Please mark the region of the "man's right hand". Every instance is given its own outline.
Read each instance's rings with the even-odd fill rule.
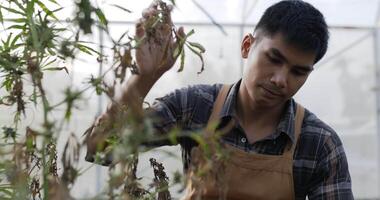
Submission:
[[[89,162],[94,162],[95,160],[95,156],[97,152],[103,152],[108,145],[106,141],[107,137],[109,137],[109,133],[111,132],[112,126],[111,122],[114,120],[111,120],[110,113],[106,112],[105,112],[96,119],[92,126],[87,129],[85,133],[86,138],[85,139],[85,143],[87,147],[87,153],[85,159]]]
[[[157,78],[170,69],[174,64],[178,56],[179,55],[173,55],[180,42],[181,38],[185,38],[183,27],[181,27],[175,32],[171,17],[172,6],[163,3],[159,1],[155,1],[148,8],[143,11],[142,16],[143,16],[136,25],[136,38],[138,42],[138,46],[136,50],[136,60],[140,75],[147,76],[153,76]]]
[[[87,151],[86,160],[93,163],[96,152],[103,152],[109,144],[105,141],[112,133],[116,133],[121,127],[116,123],[122,123],[126,121],[120,119],[126,113],[126,108],[138,118],[142,116],[142,101],[151,88],[161,75],[170,69],[174,64],[179,55],[173,55],[174,51],[178,46],[180,41],[185,35],[182,27],[174,32],[170,13],[172,9],[172,6],[167,6],[160,1],[155,1],[152,5],[143,12],[142,17],[136,25],[136,37],[138,45],[136,49],[136,62],[138,66],[138,75],[134,75],[127,81],[121,99],[109,105],[107,111],[98,117],[90,128],[86,132],[86,137],[85,142],[87,146]],[[156,22],[159,13],[162,19]],[[108,160],[105,164],[109,164]],[[156,25],[151,26],[152,23]]]

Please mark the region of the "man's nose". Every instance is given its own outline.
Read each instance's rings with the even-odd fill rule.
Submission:
[[[281,69],[277,69],[273,74],[270,81],[279,88],[285,88],[287,87],[288,75],[288,69],[287,71],[286,67],[281,67]]]

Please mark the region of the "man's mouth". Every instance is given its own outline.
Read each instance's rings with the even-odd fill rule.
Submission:
[[[279,92],[268,88],[269,87],[261,86],[263,89],[269,93],[274,96],[283,96],[282,93]]]

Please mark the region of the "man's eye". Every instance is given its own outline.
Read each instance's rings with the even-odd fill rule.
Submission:
[[[295,74],[297,76],[302,76],[307,74],[308,73],[300,70],[294,70],[292,71],[294,75]]]
[[[279,64],[283,62],[281,60],[276,58],[269,55],[267,55],[267,57],[269,60],[271,62],[275,64]]]

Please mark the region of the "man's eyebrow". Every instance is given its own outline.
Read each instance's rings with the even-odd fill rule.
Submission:
[[[270,52],[275,56],[285,61],[285,62],[289,62],[288,61],[286,58],[278,49],[274,48],[270,48]],[[294,67],[299,68],[301,68],[301,70],[308,71],[312,71],[314,69],[313,66],[305,65],[294,65]]]

